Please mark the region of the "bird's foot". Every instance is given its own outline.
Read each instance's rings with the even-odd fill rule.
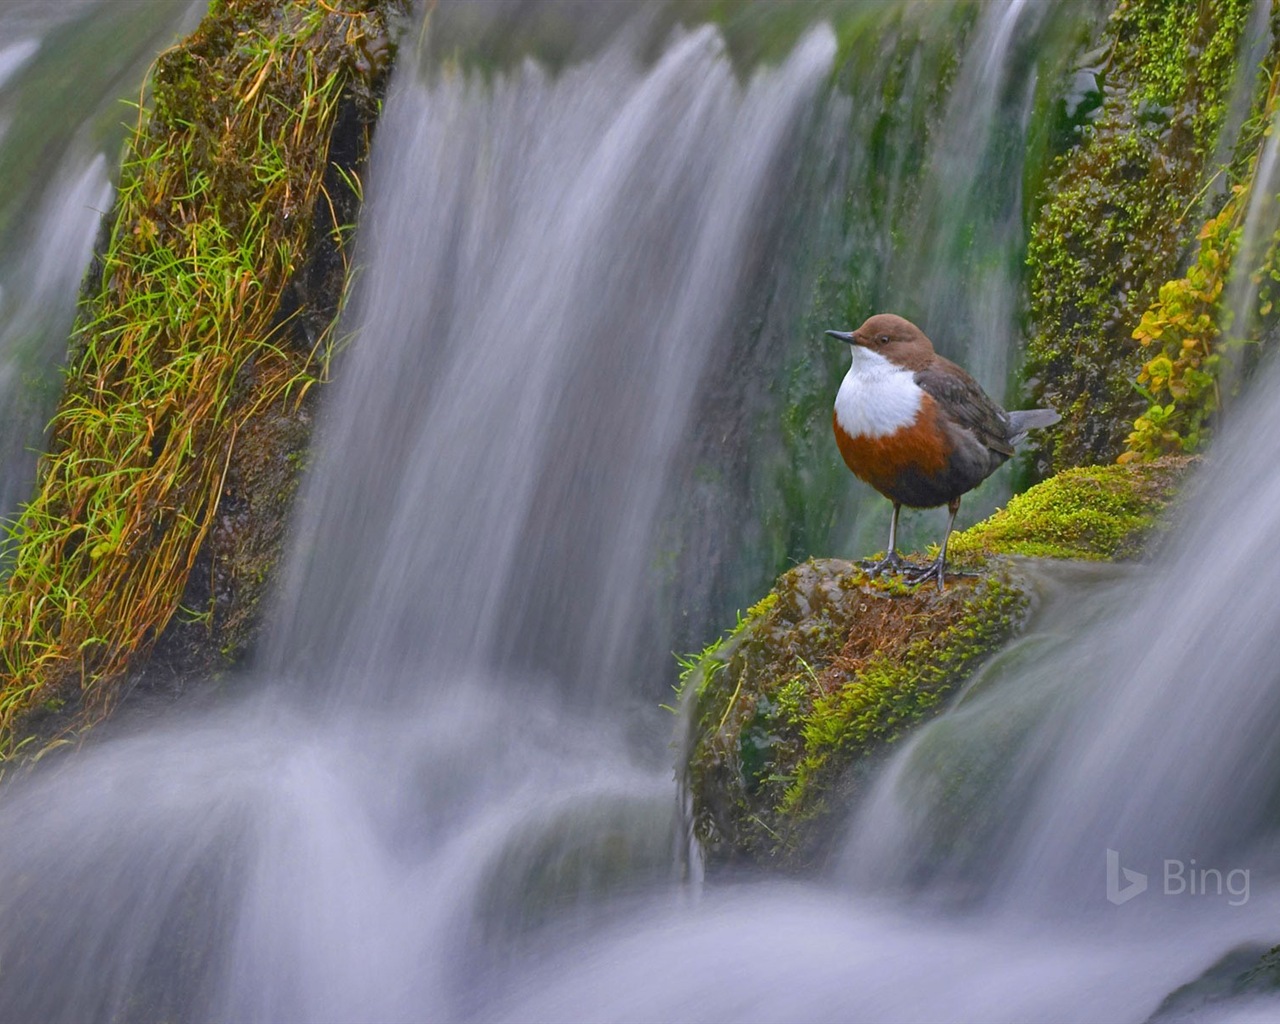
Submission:
[[[981,573],[968,570],[948,569],[944,560],[939,558],[927,566],[912,566],[913,571],[905,574],[905,582],[910,585],[917,585],[927,582],[932,579],[936,580],[939,591],[944,590],[944,579],[947,574],[954,577],[975,578],[981,577]]]
[[[927,582],[932,579],[936,580],[939,592],[944,591],[944,580],[946,572],[945,560],[941,556],[926,567],[918,567],[918,571],[906,573],[905,580],[910,585],[917,586]]]
[[[922,571],[927,567],[903,559],[894,551],[887,554],[884,558],[877,560],[869,559],[861,560],[857,563],[868,576],[874,577],[890,574],[902,575]]]

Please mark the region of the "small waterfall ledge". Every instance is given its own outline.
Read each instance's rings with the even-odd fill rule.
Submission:
[[[950,577],[942,594],[931,586],[907,587],[896,578],[872,579],[851,561],[815,558],[787,572],[727,635],[687,662],[681,682],[684,787],[691,798],[692,830],[710,867],[745,860],[799,871],[825,860],[868,780],[890,746],[919,723],[941,712],[987,659],[1023,629],[1038,601],[1037,588],[1049,562],[1060,560],[1104,561],[1141,559],[1162,535],[1164,519],[1195,459],[1168,457],[1152,462],[1066,470],[1014,498],[1006,508],[951,539],[951,565],[973,575]]]

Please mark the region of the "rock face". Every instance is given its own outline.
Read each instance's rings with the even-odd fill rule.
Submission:
[[[850,561],[812,560],[787,572],[731,633],[691,663],[684,680],[688,733],[686,782],[694,805],[694,833],[712,863],[746,859],[801,868],[822,854],[824,830],[811,827],[840,802],[827,798],[853,781],[849,774],[919,721],[934,713],[983,656],[1016,629],[1028,602],[1012,571],[1005,566],[977,577],[950,579],[943,593],[930,586],[910,589],[895,581],[872,580]]]
[[[693,832],[711,866],[745,861],[803,870],[821,859],[854,790],[881,753],[916,724],[938,712],[987,655],[1017,633],[1031,600],[1011,554],[1101,560],[1140,555],[1190,458],[1141,464],[1065,471],[1012,500],[1007,508],[952,540],[958,563],[979,567],[971,575],[949,577],[943,593],[930,586],[908,588],[895,579],[873,581],[853,563],[834,559],[811,560],[788,571],[727,635],[687,662],[681,689],[684,735],[684,783],[691,801]]]
[[[1058,144],[1065,144],[1037,198],[1029,249],[1029,313],[1034,326],[1024,367],[1034,404],[1050,404],[1064,416],[1060,427],[1031,440],[1041,471],[1112,461],[1123,451],[1137,416],[1151,403],[1132,385],[1145,360],[1131,334],[1166,282],[1181,278],[1185,252],[1194,246],[1199,225],[1222,208],[1233,187],[1248,178],[1247,160],[1235,161],[1225,177],[1226,187],[1213,187],[1223,152],[1252,150],[1258,140],[1255,128],[1227,123],[1237,60],[1253,6],[1248,0],[1215,0],[1190,6],[1122,1],[1116,4],[1096,49],[1084,59],[1058,129]]]

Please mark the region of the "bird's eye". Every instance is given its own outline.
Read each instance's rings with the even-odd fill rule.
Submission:
[[[889,342],[889,336],[886,334],[881,334],[876,339],[879,344],[885,344]]]

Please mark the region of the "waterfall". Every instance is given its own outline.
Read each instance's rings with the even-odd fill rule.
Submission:
[[[919,308],[919,321],[945,329],[959,359],[990,394],[1002,395],[1007,381],[1011,331],[1016,330],[1023,249],[1021,217],[1022,147],[1006,140],[1026,138],[1036,77],[1020,74],[1013,58],[1021,47],[1034,48],[1049,6],[1015,0],[1009,3],[983,6],[968,57],[963,63],[930,153],[933,164],[909,236],[918,242],[902,254],[906,267],[891,305],[900,309]]]
[[[1147,1020],[1166,997],[1237,947],[1275,943],[1279,705],[1269,561],[1280,538],[1280,485],[1271,467],[1270,373],[1221,438],[1156,567],[1039,570],[1039,610],[1028,634],[984,668],[953,708],[895,749],[875,777],[836,859],[819,879],[683,878],[668,715],[658,709],[682,615],[713,617],[680,601],[717,590],[768,515],[759,478],[775,465],[787,367],[823,364],[821,332],[794,338],[833,263],[855,263],[853,295],[956,328],[935,338],[1000,392],[1016,335],[1021,183],[1041,51],[1068,45],[1077,5],[1017,1],[979,6],[962,42],[935,26],[944,72],[898,42],[951,5],[855,5],[857,38],[812,24],[776,63],[736,66],[719,28],[688,24],[653,45],[627,26],[553,70],[534,59],[475,69],[404,49],[377,133],[360,229],[359,277],[341,327],[348,340],[323,406],[268,641],[238,694],[155,716],[128,707],[83,750],[5,784],[0,819],[0,1020]],[[64,327],[94,232],[78,205],[107,203],[106,160],[72,144],[21,215],[0,205],[0,333],[25,322],[21,295],[55,296]],[[0,171],[27,107],[10,97],[60,38],[102,36],[115,4],[6,7],[0,57]],[[135,88],[141,64],[193,10],[175,5],[118,5],[143,20],[104,96]],[[1195,870],[1249,871],[1246,897],[1186,892]],[[874,152],[864,91],[903,90]],[[930,87],[952,83],[929,144],[911,148]],[[1245,234],[1268,238],[1273,208],[1260,201]],[[1183,894],[1168,892],[1167,862],[1182,864]],[[1274,1017],[1274,999],[1227,1010]],[[759,451],[775,459],[762,470],[734,464]],[[852,45],[843,95],[832,71]],[[476,16],[485,34],[507,14]],[[788,467],[808,487],[818,471]]]
[[[313,481],[271,664],[276,672],[301,672],[313,694],[318,671],[335,680],[340,700],[362,699],[356,679],[407,673],[407,687],[451,686],[457,665],[547,673],[599,698],[619,693],[601,681],[627,681],[651,574],[656,520],[701,380],[733,370],[735,313],[787,210],[802,129],[834,50],[829,32],[811,32],[784,65],[738,86],[717,32],[704,27],[681,37],[647,70],[617,47],[553,80],[531,63],[490,84],[459,73],[427,76],[408,66],[387,106],[367,217],[366,272],[352,318],[357,341],[344,362]]]
[[[946,103],[931,126],[921,154],[925,170],[916,183],[901,167],[890,181],[893,197],[869,223],[857,225],[862,239],[851,261],[878,267],[871,290],[878,300],[867,311],[890,310],[911,318],[928,334],[940,353],[966,367],[993,398],[1007,401],[1023,328],[1026,233],[1023,186],[1042,61],[1052,67],[1064,21],[1087,21],[1088,5],[1063,6],[1031,0],[979,5]],[[904,161],[912,151],[911,118],[897,111],[887,127],[869,119],[871,111],[854,110],[851,137],[860,141],[886,135],[884,146],[893,159]],[[965,498],[959,523],[966,525],[986,517],[1010,496],[1014,465],[1007,465]],[[860,509],[848,546],[862,551],[882,544],[888,528],[888,506],[872,502],[869,510]],[[907,546],[934,543],[947,520],[944,510],[906,516],[903,524]],[[872,175],[877,157],[872,148],[854,143],[854,181]],[[876,88],[874,79],[859,86]]]
[[[584,923],[635,891],[671,901],[676,830],[665,713],[636,693],[635,650],[664,636],[642,624],[653,595],[662,514],[672,507],[703,381],[733,365],[740,322],[789,222],[798,171],[836,51],[831,29],[817,25],[781,64],[739,79],[716,29],[678,30],[656,61],[642,62],[626,37],[554,77],[532,61],[493,77],[402,62],[379,129],[362,232],[362,278],[342,329],[354,339],[336,369],[340,381],[323,415],[274,631],[249,700],[112,740],[9,788],[0,815],[11,826],[0,852],[6,914],[29,922],[0,957],[25,983],[0,987],[0,1015],[10,1020],[159,1016],[246,1020],[459,1018],[483,1011],[511,964],[566,906]],[[58,958],[102,965],[59,982]],[[35,871],[49,849],[68,854]]]

